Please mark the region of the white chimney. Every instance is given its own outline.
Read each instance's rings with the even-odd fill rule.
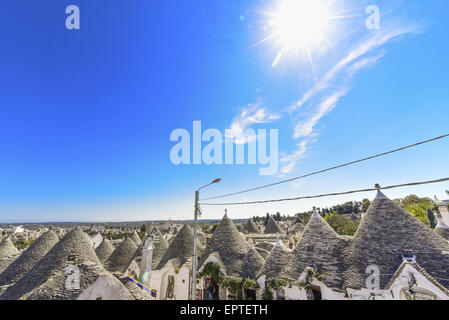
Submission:
[[[143,283],[148,283],[149,279],[149,275],[151,271],[152,262],[153,248],[153,240],[152,236],[148,236],[145,240],[143,248],[141,261],[140,270],[139,280]]]
[[[440,215],[443,221],[443,223],[449,226],[449,214],[447,206],[447,204],[441,201],[439,201],[435,196],[436,203],[439,209]]]

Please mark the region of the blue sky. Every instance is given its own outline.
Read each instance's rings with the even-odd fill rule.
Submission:
[[[297,54],[287,52],[278,63],[273,63],[281,48],[275,38],[259,43],[272,33],[267,14],[275,11],[281,0],[230,0],[224,1],[52,0],[34,1],[17,0],[3,2],[0,14],[0,221],[111,221],[191,218],[194,189],[219,176],[224,181],[203,191],[204,197],[231,192],[292,177],[437,136],[448,132],[449,70],[447,31],[449,4],[446,0],[372,1],[335,0],[326,2],[329,12],[342,18],[331,20],[323,42],[310,45],[310,56],[303,50]],[[447,177],[449,155],[448,140],[441,140],[418,148],[295,182],[222,200],[236,201],[299,196],[371,187],[376,183],[384,185]],[[258,165],[173,165],[170,161],[170,132],[181,127],[191,132],[194,120],[202,121],[203,128],[215,128],[223,132],[228,128],[279,129],[280,169],[275,176],[260,176]],[[279,211],[286,214],[375,196],[369,193],[316,200],[227,208],[231,217],[246,217]],[[392,199],[410,194],[444,197],[448,183],[387,191]],[[65,8],[71,4],[80,6],[81,30],[67,30]],[[367,5],[378,5],[381,14],[380,29],[368,30],[365,26]],[[203,218],[217,218],[223,215],[224,207],[203,207]]]

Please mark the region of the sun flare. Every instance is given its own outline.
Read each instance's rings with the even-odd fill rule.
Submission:
[[[329,28],[330,12],[328,5],[322,0],[282,0],[279,7],[270,14],[269,24],[271,32],[269,38],[273,38],[279,49],[278,53],[273,63],[273,67],[277,65],[282,58],[287,52],[303,50],[310,55],[311,46],[319,44],[326,39],[327,32]]]
[[[280,40],[284,46],[290,49],[309,44],[312,42],[319,42],[323,40],[327,26],[329,16],[325,5],[320,0],[284,0],[279,10],[271,22]]]

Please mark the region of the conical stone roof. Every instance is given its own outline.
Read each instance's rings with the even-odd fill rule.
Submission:
[[[107,270],[111,272],[115,272],[124,273],[127,269],[131,263],[136,253],[138,248],[134,241],[129,237],[120,243],[120,244],[112,253],[109,257],[104,264],[104,266]]]
[[[259,247],[255,247],[255,249],[261,256],[264,260],[268,257],[269,253],[270,252],[266,250]]]
[[[142,243],[141,239],[139,237],[135,231],[134,232],[130,237],[131,240],[138,246],[140,246]]]
[[[307,267],[311,267],[324,277],[323,282],[330,287],[335,288],[341,287],[343,281],[344,263],[341,255],[343,250],[348,244],[349,239],[345,237],[340,237],[335,231],[320,215],[315,212],[309,220],[302,234],[300,241],[293,251],[290,262],[285,270],[286,278],[296,281]]]
[[[277,277],[282,277],[285,267],[290,263],[292,254],[290,250],[285,247],[279,240],[272,249],[266,258],[264,265],[259,275],[260,276],[265,275],[269,279],[273,279]]]
[[[107,259],[108,259],[115,249],[106,237],[104,237],[102,243],[97,247],[95,251],[101,263],[104,264]]]
[[[379,192],[364,216],[354,237],[350,249],[347,254],[347,261],[349,269],[345,274],[345,286],[356,289],[365,287],[366,268],[371,265],[377,265],[380,270],[380,289],[384,288],[403,261],[402,256],[416,256],[416,262],[428,272],[431,276],[439,280],[444,287],[449,288],[449,278],[449,255],[442,254],[444,251],[449,252],[449,243],[425,225],[378,191]]]
[[[251,246],[249,251],[245,256],[244,263],[243,272],[240,276],[244,278],[256,279],[257,274],[259,273],[263,266],[265,262],[265,261],[259,253],[255,248]]]
[[[268,242],[259,242],[255,245],[257,250],[257,248],[259,248],[263,249],[269,252],[271,251],[274,246],[272,243]]]
[[[304,231],[305,227],[302,223],[297,223],[292,227],[291,231],[295,233],[302,233]]]
[[[32,244],[6,269],[0,274],[0,286],[8,285],[16,282],[22,278],[26,274],[48,253],[59,240],[59,237],[51,230],[50,230],[43,234]]]
[[[73,299],[94,282],[99,274],[104,271],[85,233],[78,227],[70,232],[53,247],[35,266],[32,270],[25,275],[17,282],[6,290],[0,298],[2,300],[33,299],[41,300],[58,299]],[[66,281],[69,274],[75,266],[79,271],[80,289],[70,290],[66,285]]]
[[[199,264],[201,266],[210,254],[214,252],[218,253],[223,263],[226,270],[226,274],[229,276],[234,276],[245,277],[247,274],[245,270],[247,255],[250,250],[249,244],[245,240],[232,221],[225,215],[219,224],[210,240],[207,243],[205,251]],[[263,265],[263,259],[255,258],[253,267],[251,268],[260,270]]]
[[[152,234],[154,239],[153,246],[152,264],[152,268],[156,268],[159,264],[162,258],[167,250],[169,246],[163,235],[157,227],[155,227]]]
[[[18,254],[18,250],[17,249],[12,242],[10,238],[6,237],[0,244],[0,256],[1,258],[9,256]]]
[[[9,257],[0,258],[0,273],[1,273],[5,270],[16,260],[19,255],[18,253],[17,255],[7,256]],[[0,287],[0,296],[4,290],[4,288]]]
[[[435,231],[436,233],[446,240],[449,241],[449,228],[436,228]]]
[[[126,277],[123,277],[119,279],[124,286],[128,290],[135,300],[152,300],[152,298],[150,294],[147,290],[141,288],[135,283],[131,281]]]
[[[187,260],[192,258],[193,254],[193,230],[189,225],[185,224],[182,228],[176,235],[171,242],[168,248],[164,254],[157,268],[160,269],[164,267],[170,259],[174,264],[176,266],[181,266],[188,261]],[[201,256],[202,246],[197,241],[197,252],[198,256]]]
[[[248,234],[251,233],[260,233],[260,231],[258,227],[254,222],[252,219],[249,219],[245,225],[243,229],[243,232]]]
[[[269,216],[269,218],[266,225],[264,230],[264,234],[271,234],[280,233],[284,233],[273,218],[272,216]]]

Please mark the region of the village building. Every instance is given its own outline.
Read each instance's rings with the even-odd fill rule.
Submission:
[[[5,237],[0,243],[0,273],[4,271],[11,263],[13,263],[20,254],[20,253],[14,245],[9,237]],[[4,289],[0,284],[0,294]]]
[[[272,249],[274,245],[272,242],[261,241],[257,242],[256,243],[255,239],[251,238],[251,240],[255,248],[258,252],[263,258],[264,259],[266,259]]]
[[[162,257],[157,267],[150,274],[147,282],[144,282],[149,286],[153,293],[153,297],[158,300],[184,300],[188,299],[190,290],[191,274],[192,266],[191,261],[193,254],[193,246],[194,240],[192,228],[186,224],[176,235]],[[200,256],[203,250],[202,245],[197,241],[198,255]]]
[[[441,201],[439,200],[435,197],[435,203],[438,207],[439,211],[442,221],[444,224],[449,226],[449,215],[448,206],[448,202]]]
[[[261,296],[266,283],[272,280],[274,280],[281,275],[286,266],[290,261],[292,257],[292,252],[284,246],[282,242],[278,241],[271,249],[265,259],[264,265],[261,270],[257,276],[258,280],[257,281],[260,287],[259,294]],[[285,298],[285,294],[280,292],[276,292],[277,296]]]
[[[0,274],[0,287],[10,286],[18,281],[34,268],[34,267],[54,246],[59,240],[58,236],[51,230],[49,230],[41,236],[4,270]]]
[[[321,280],[314,279],[314,283],[310,283],[306,290],[299,287],[290,285],[283,290],[277,290],[280,298],[292,300],[303,299],[313,299],[317,300],[326,299],[335,299],[343,296],[341,289],[343,282],[344,263],[342,255],[344,248],[348,246],[350,242],[350,237],[338,235],[332,227],[316,212],[312,214],[302,234],[299,243],[291,253],[290,260],[279,273],[277,278],[282,278],[292,282],[301,283],[303,278],[312,271],[324,276]]]
[[[437,224],[434,230],[437,233],[442,237],[447,240],[449,241],[449,226],[446,224],[438,213],[435,213],[435,217],[437,221]]]
[[[138,247],[130,237],[126,237],[120,244],[112,253],[109,257],[104,264],[105,269],[112,273],[116,273],[120,275],[125,275],[129,274],[137,278],[140,272],[140,270],[138,266],[134,260]]]
[[[264,232],[266,234],[282,234],[284,233],[279,226],[272,216],[269,216],[268,220],[265,227]]]
[[[199,272],[203,270],[208,263],[214,264],[219,267],[219,271],[225,276],[230,276],[245,279],[256,279],[256,276],[264,264],[264,260],[252,244],[248,244],[243,235],[239,233],[233,222],[228,217],[226,213],[215,231],[212,237],[208,242],[205,251],[202,256],[199,263],[200,267]],[[201,281],[206,292],[208,290],[220,291],[212,297],[217,298],[229,297],[236,298],[233,293],[229,293],[227,289],[219,286],[215,283],[212,275],[208,275]],[[256,300],[256,292],[250,292],[247,289],[246,294],[251,296]],[[203,291],[203,297],[209,297],[208,293]]]
[[[447,213],[446,203],[436,201],[440,213],[435,214],[437,225],[433,231],[379,191],[362,219],[354,237],[338,235],[318,212],[313,213],[305,227],[298,217],[293,223],[283,222],[288,234],[284,233],[280,225],[270,216],[263,233],[251,218],[240,231],[226,213],[210,238],[200,233],[196,243],[198,260],[196,299],[230,300],[234,299],[341,300],[449,300],[449,228],[444,219]],[[88,234],[77,227],[66,233],[61,240],[54,230],[41,229],[35,234],[25,233],[26,238],[39,237],[29,247],[20,252],[12,243],[17,234],[12,234],[0,241],[0,300],[32,299],[125,300],[186,300],[190,298],[192,275],[192,262],[194,238],[192,229],[187,223],[177,232],[178,225],[171,224],[172,229],[163,234],[156,226],[140,239],[136,232],[116,245],[101,235],[93,242],[96,233]]]
[[[296,222],[290,230],[290,232],[296,234],[300,234],[304,231],[305,227],[301,222]]]
[[[246,234],[261,233],[260,230],[259,226],[255,224],[255,222],[251,219],[249,219],[245,225],[243,229],[243,232]]]
[[[6,237],[0,244],[0,255],[1,257],[6,256],[13,255],[18,253],[18,251],[9,237]]]
[[[12,226],[14,227],[7,228],[5,231],[6,233],[17,234],[23,233],[25,230],[23,226]]]
[[[151,265],[152,269],[154,269],[158,266],[161,261],[162,258],[167,250],[169,246],[165,238],[157,227],[155,227],[152,232],[151,235],[152,241],[153,239],[152,246],[153,247],[152,254]]]
[[[266,287],[272,290],[273,298],[298,300],[309,299],[426,299],[449,299],[448,291],[449,271],[449,256],[448,243],[438,233],[438,229],[445,229],[441,221],[436,233],[398,206],[379,191],[376,197],[364,217],[354,238],[338,235],[318,213],[314,213],[307,224],[295,249],[291,253],[279,242],[271,250],[259,275],[258,281],[262,294]],[[272,286],[276,279],[284,281],[284,285]]]
[[[134,231],[132,235],[131,234],[130,239],[137,245],[135,246],[139,246],[142,245],[142,241],[139,237],[136,231]]]
[[[91,231],[87,232],[89,242],[94,250],[103,242],[103,237],[100,232],[94,231]]]
[[[449,243],[443,238],[378,191],[377,195],[364,216],[347,252],[347,269],[345,276],[344,288],[351,298],[368,299],[374,297],[381,299],[385,297],[385,291],[389,291],[391,287],[395,277],[399,279],[406,294],[400,296],[396,295],[392,299],[408,299],[415,296],[413,292],[431,292],[436,299],[449,299],[449,295],[443,294],[441,288],[449,288]],[[406,273],[407,270],[411,270],[408,275],[411,285],[406,284],[400,273]],[[369,275],[374,269],[373,283],[369,283]],[[422,279],[422,281],[414,281],[410,278]]]
[[[101,243],[95,250],[96,253],[99,260],[103,265],[110,256],[115,249],[114,247],[105,236],[103,240]]]
[[[292,259],[292,252],[284,246],[282,242],[278,241],[272,248],[264,262],[264,264],[261,270],[258,275],[258,277],[264,276],[269,279],[275,278],[279,276]]]
[[[80,228],[75,228],[62,239],[38,262],[34,268],[6,290],[0,297],[1,300],[11,300],[24,299],[37,300],[60,299],[75,299],[88,288],[93,285],[100,275],[104,275],[109,277],[113,282],[113,277],[104,270],[101,265],[86,236]],[[68,287],[67,280],[72,285]]]

